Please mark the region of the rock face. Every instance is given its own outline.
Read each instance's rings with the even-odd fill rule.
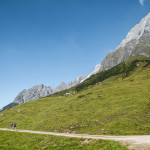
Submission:
[[[42,84],[41,85],[35,86],[27,90],[24,90],[18,94],[19,95],[15,98],[14,102],[19,104],[23,103],[37,99],[42,98],[40,97],[44,97],[53,93],[53,91],[49,86],[47,87]]]
[[[19,104],[34,100],[38,99],[42,97],[45,97],[54,93],[70,88],[80,83],[86,76],[81,76],[77,78],[72,82],[66,83],[63,82],[56,87],[57,88],[52,89],[52,88],[48,86],[49,87],[44,86],[43,84],[35,86],[27,90],[24,90],[18,94],[19,95],[15,98],[14,103],[18,103]]]
[[[61,83],[55,88],[54,87],[53,93],[54,93],[67,89],[68,87],[66,83],[63,82]]]
[[[109,69],[117,65],[122,62],[127,60],[131,57],[137,55],[143,55],[149,57],[150,57],[150,12],[146,17],[142,19],[140,23],[134,26],[127,35],[126,37],[116,49],[114,52],[111,52],[107,54],[107,55],[102,62],[100,66],[100,64],[97,65],[99,66],[83,80],[81,82],[88,78],[92,75],[100,71]]]
[[[102,64],[100,70],[112,68],[113,67],[124,61],[128,60],[131,57],[137,55],[143,55],[149,57],[150,55],[150,50],[149,52],[150,44],[150,12],[146,17],[141,20],[141,22],[133,27],[127,35],[126,37],[117,48],[116,51],[109,53],[102,62]]]
[[[150,57],[150,12],[146,17],[142,19],[140,23],[134,26],[127,35],[126,37],[116,49],[116,51],[108,53],[104,60],[103,59],[102,64],[100,64],[96,65],[95,70],[91,73],[84,79],[81,82],[88,78],[92,75],[97,73],[100,71],[109,69],[117,65],[122,62],[127,60],[131,57],[137,55],[143,55],[149,57]]]

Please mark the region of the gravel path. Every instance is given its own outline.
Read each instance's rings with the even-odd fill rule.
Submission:
[[[40,134],[47,134],[57,136],[71,137],[82,138],[100,139],[106,140],[110,140],[117,141],[123,144],[124,145],[128,145],[129,150],[130,149],[143,150],[150,150],[150,135],[146,135],[130,136],[111,136],[99,135],[95,135],[79,134],[64,133],[48,132],[36,131],[26,130],[22,130],[16,129],[18,130],[4,128],[0,128],[0,130],[7,131],[25,132],[29,133]]]

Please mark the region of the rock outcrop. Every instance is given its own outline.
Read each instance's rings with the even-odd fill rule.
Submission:
[[[51,89],[49,86],[47,87],[42,84],[41,85],[35,86],[27,90],[24,90],[18,94],[19,95],[15,98],[14,102],[19,104],[23,103],[37,99],[42,98],[40,97],[44,97],[53,93],[52,87]]]
[[[100,71],[109,69],[119,64],[120,63],[125,61],[129,59],[130,57],[138,55],[143,55],[149,57],[150,57],[150,12],[147,16],[142,19],[140,23],[134,26],[127,35],[126,37],[116,49],[114,52],[111,52],[107,54],[107,55],[102,62],[100,66],[100,64],[97,65],[99,66],[98,69],[96,69],[85,78],[82,82],[86,79],[90,77],[92,75]]]
[[[141,20],[141,22],[133,27],[127,35],[126,37],[117,48],[116,51],[109,53],[102,62],[100,70],[112,68],[113,67],[124,61],[128,60],[131,57],[137,55],[143,55],[149,57],[150,55],[150,51],[148,50],[150,46],[150,12],[146,17]]]

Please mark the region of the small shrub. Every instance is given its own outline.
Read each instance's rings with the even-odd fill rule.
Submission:
[[[81,98],[85,96],[86,95],[80,95],[76,98]]]

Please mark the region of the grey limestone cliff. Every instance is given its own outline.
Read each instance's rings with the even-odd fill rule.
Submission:
[[[126,37],[117,48],[116,51],[109,53],[102,62],[100,70],[107,69],[108,69],[115,66],[120,63],[127,60],[131,57],[137,55],[143,55],[149,57],[150,55],[150,12],[146,17],[141,20],[141,22],[131,29],[129,33],[128,33]]]
[[[98,73],[100,71],[109,69],[117,65],[122,62],[127,60],[131,57],[137,55],[143,55],[149,57],[150,57],[150,13],[140,21],[140,23],[134,26],[127,35],[126,37],[120,44],[116,49],[114,52],[112,52],[108,53],[106,57],[104,59],[101,64],[97,64],[94,71],[92,72],[85,78],[80,82],[82,82],[94,74]]]
[[[16,103],[20,103],[19,104],[23,103],[37,99],[42,98],[40,97],[44,97],[53,93],[53,91],[49,86],[47,87],[42,84],[41,85],[35,86],[27,90],[24,90],[18,94],[19,95],[15,98],[14,102]]]

